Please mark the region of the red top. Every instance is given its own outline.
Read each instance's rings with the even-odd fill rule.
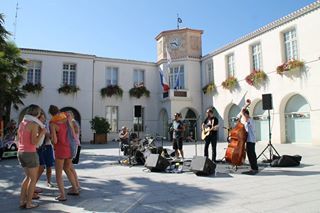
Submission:
[[[27,121],[23,120],[19,125],[18,134],[19,141],[18,146],[18,151],[21,152],[36,152],[36,145],[34,144],[32,144],[32,137],[31,132],[27,127],[31,122],[32,121]]]
[[[57,142],[58,143],[54,144],[55,154],[55,158],[58,159],[70,159],[71,157],[71,151],[70,144],[68,140],[67,133],[67,126],[66,122],[52,122],[52,121],[49,123],[55,123],[53,124],[57,125],[59,130],[56,132],[57,136]]]

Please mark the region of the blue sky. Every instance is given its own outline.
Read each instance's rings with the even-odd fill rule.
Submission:
[[[20,47],[76,52],[108,57],[152,61],[156,61],[156,42],[154,38],[162,31],[176,28],[176,17],[178,12],[183,21],[182,27],[194,28],[204,30],[203,39],[203,55],[207,54],[224,45],[258,28],[313,2],[315,0],[164,0],[160,1],[150,0],[24,0],[18,0],[19,4],[16,40],[16,44]],[[15,12],[16,0],[0,0],[0,13],[4,13],[6,18],[6,28],[13,33],[13,27]]]

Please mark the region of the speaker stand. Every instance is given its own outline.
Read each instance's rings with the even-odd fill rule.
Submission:
[[[266,158],[267,159],[262,162],[266,163],[270,163],[270,165],[273,159],[272,158],[274,154],[273,152],[275,152],[278,157],[280,157],[279,153],[277,151],[273,145],[272,146],[271,139],[272,134],[271,132],[270,109],[268,111],[268,119],[269,135],[269,139],[268,144],[259,155],[257,158],[258,160],[263,154]],[[264,153],[268,148],[269,150],[269,160]]]

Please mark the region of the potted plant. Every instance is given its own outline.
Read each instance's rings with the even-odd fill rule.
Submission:
[[[106,87],[105,87],[100,90],[101,97],[110,97],[114,95],[120,97],[122,97],[123,93],[123,90],[117,85],[110,85]]]
[[[26,91],[27,92],[35,94],[35,93],[39,94],[42,91],[43,87],[41,84],[41,83],[34,84],[30,82],[22,86],[22,89]]]
[[[237,87],[238,83],[238,82],[237,78],[236,78],[232,76],[230,77],[229,77],[224,81],[222,82],[222,86],[224,89],[228,89],[228,90],[232,91]]]
[[[209,83],[202,88],[203,93],[206,94],[211,92],[215,92],[216,91],[216,87],[214,83],[215,82],[211,82]]]
[[[255,87],[259,87],[261,85],[267,80],[267,76],[265,72],[261,70],[253,70],[245,79],[248,84]]]
[[[110,125],[106,119],[102,117],[95,116],[90,122],[91,128],[94,132],[94,143],[96,144],[100,144],[107,143],[107,135],[110,131]]]
[[[150,91],[143,85],[139,85],[141,86],[136,86],[130,89],[129,92],[130,96],[133,97],[139,98],[143,96],[149,97],[150,95]]]
[[[287,72],[292,73],[290,74],[297,72],[297,71],[301,71],[301,67],[302,68],[304,67],[304,63],[305,62],[294,59],[282,64],[277,67],[277,73],[281,75],[282,75]]]
[[[70,94],[74,94],[78,92],[81,89],[78,86],[74,85],[67,84],[63,84],[59,89],[58,87],[58,92],[61,93],[65,94],[66,95]]]

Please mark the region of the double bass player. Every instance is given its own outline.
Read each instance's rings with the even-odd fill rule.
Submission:
[[[244,126],[247,133],[246,148],[247,156],[250,164],[251,170],[243,172],[243,174],[251,175],[255,175],[259,172],[257,162],[257,158],[255,150],[256,137],[255,136],[255,129],[253,120],[250,116],[249,110],[247,109],[250,104],[251,104],[251,100],[249,98],[246,102],[248,103],[242,109],[238,116],[239,117],[240,121]]]

